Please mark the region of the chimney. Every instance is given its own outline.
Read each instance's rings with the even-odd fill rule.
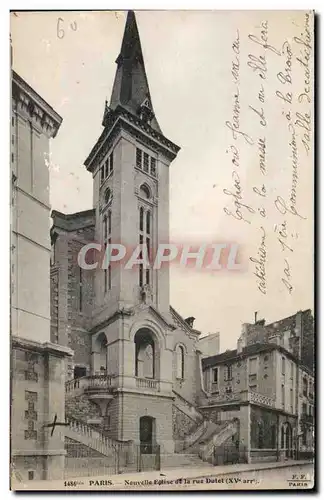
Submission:
[[[243,348],[247,346],[247,343],[248,329],[250,325],[249,323],[245,323],[243,325],[242,323],[241,334],[237,342],[237,352],[240,353],[242,352]]]
[[[303,338],[302,339],[303,334],[303,330],[302,326],[303,322],[303,315],[302,311],[298,311],[296,314],[295,325],[295,329],[296,337],[298,337],[298,358],[301,358],[301,354],[302,354],[301,350]]]
[[[193,326],[195,319],[194,317],[189,317],[185,319],[185,321],[192,329],[193,327]]]
[[[278,345],[279,347],[280,343],[280,334],[276,334],[268,338],[268,342],[270,343],[274,343]]]
[[[243,337],[240,337],[237,342],[237,352],[239,355],[242,351],[244,346],[244,342],[242,338]]]

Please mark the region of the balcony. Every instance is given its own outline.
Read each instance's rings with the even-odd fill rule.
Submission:
[[[65,389],[66,395],[71,395],[75,396],[83,393],[94,394],[110,393],[116,386],[116,377],[113,375],[93,375],[67,381],[65,385]]]
[[[239,404],[244,402],[248,402],[252,404],[271,407],[275,408],[275,402],[274,398],[262,394],[254,391],[250,391],[246,390],[246,391],[227,393],[223,393],[218,395],[214,395],[208,398],[208,400],[205,404],[209,406],[212,405],[220,405],[232,403],[235,404]]]
[[[88,384],[86,388],[85,387],[85,392],[89,393],[108,392],[109,392],[116,387],[116,376],[110,375],[95,375],[88,377]]]
[[[228,392],[230,393],[225,393],[214,395],[208,399],[207,405],[214,405],[226,403],[239,402],[241,401],[241,393],[237,392]]]
[[[159,381],[154,379],[146,378],[136,377],[136,387],[139,389],[146,389],[150,390],[159,391],[160,389],[159,385]]]
[[[262,405],[271,407],[275,407],[275,399],[270,396],[265,395],[254,391],[241,391],[242,401],[247,401],[253,404]]]

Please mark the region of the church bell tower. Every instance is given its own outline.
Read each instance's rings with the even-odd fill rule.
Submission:
[[[95,270],[94,287],[95,301],[90,330],[92,346],[91,359],[91,372],[95,376],[105,373],[106,391],[96,393],[96,401],[102,409],[102,415],[109,423],[109,435],[115,439],[132,441],[151,451],[157,443],[168,453],[173,453],[174,447],[172,422],[173,344],[173,332],[175,328],[170,311],[169,296],[169,268],[154,269],[153,263],[158,244],[169,242],[169,166],[180,149],[163,135],[154,112],[145,69],[135,14],[131,10],[128,14],[120,53],[116,61],[117,67],[110,102],[105,104],[102,133],[85,162],[86,168],[93,174],[94,206],[96,215],[95,238],[103,246],[116,244],[125,247],[127,252],[124,260],[118,263],[110,262],[106,269],[99,267]],[[149,256],[145,264],[138,263],[129,270],[127,264],[136,247],[139,251],[138,258]]]
[[[169,315],[169,270],[167,266],[159,270],[153,269],[152,262],[159,243],[167,243],[169,239],[169,166],[180,149],[163,135],[154,112],[146,74],[140,40],[134,12],[130,11],[127,16],[126,24],[120,53],[116,60],[117,67],[110,102],[105,104],[102,124],[104,128],[101,135],[85,162],[86,169],[93,174],[94,206],[96,213],[96,241],[101,243],[103,247],[110,244],[123,244],[128,252],[121,263],[110,263],[106,269],[97,268],[95,279],[95,308],[99,323],[103,321],[119,310],[128,309],[144,302],[150,304],[162,314]],[[143,244],[143,250],[149,258],[149,265],[137,264],[131,269],[125,268],[125,264],[137,246]]]

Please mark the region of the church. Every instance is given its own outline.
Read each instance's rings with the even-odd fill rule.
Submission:
[[[158,269],[140,264],[132,269],[111,263],[105,268],[82,269],[78,262],[79,251],[95,241],[103,246],[119,243],[130,249],[142,244],[149,256],[155,253],[159,243],[169,242],[169,170],[180,148],[162,133],[153,108],[135,15],[129,11],[127,19],[110,100],[104,107],[102,121],[103,131],[84,162],[85,167],[93,176],[93,208],[78,213],[66,214],[53,210],[51,234],[51,342],[72,350],[74,355],[66,358],[65,415],[71,426],[65,432],[66,467],[76,475],[75,447],[77,442],[107,458],[114,443],[121,447],[119,467],[127,469],[134,461],[134,446],[138,448],[143,460],[159,455],[162,466],[200,466],[205,462],[224,463],[225,447],[239,461],[277,460],[296,457],[300,435],[300,381],[306,379],[307,389],[303,394],[307,400],[308,434],[304,441],[311,447],[313,410],[313,378],[311,369],[299,366],[300,353],[294,351],[289,339],[299,342],[302,328],[278,332],[251,343],[243,331],[236,350],[219,354],[219,334],[204,337],[194,327],[194,317],[184,318],[170,304],[170,277],[168,265]],[[100,451],[94,443],[95,439],[103,442]]]
[[[169,241],[169,169],[180,148],[163,134],[154,112],[144,64],[140,40],[134,13],[129,11],[120,53],[116,61],[117,69],[109,105],[105,104],[102,123],[103,132],[85,161],[85,166],[93,177],[93,209],[69,215],[52,211],[53,225],[51,229],[52,253],[51,278],[51,341],[72,348],[74,355],[67,367],[68,379],[77,379],[91,385],[92,395],[88,399],[89,414],[93,414],[92,422],[114,439],[163,444],[166,453],[174,453],[174,443],[172,423],[173,402],[176,391],[194,406],[196,398],[196,385],[200,383],[201,372],[198,351],[200,333],[193,328],[194,317],[185,319],[169,305],[170,278],[168,265],[157,270],[141,264],[130,269],[112,263],[105,269],[83,270],[78,264],[78,254],[83,246],[94,241],[104,244],[121,243],[128,248],[134,248],[139,244],[145,246],[149,255],[156,250],[158,243]]]

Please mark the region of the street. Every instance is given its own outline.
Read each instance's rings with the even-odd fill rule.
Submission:
[[[297,489],[309,489],[313,487],[314,464],[307,462],[298,463],[292,460],[288,463],[237,464],[196,469],[177,469],[124,474],[105,476],[96,476],[73,478],[69,480],[41,481],[33,482],[33,490],[65,490],[70,491],[83,490],[144,490],[214,490],[247,489],[252,490]],[[31,485],[15,482],[13,490],[26,490]]]

